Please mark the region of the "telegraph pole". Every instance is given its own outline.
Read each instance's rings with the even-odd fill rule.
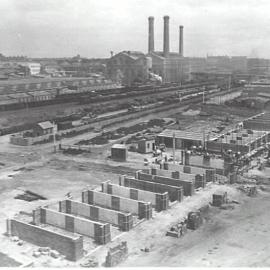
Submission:
[[[173,164],[175,164],[175,131],[173,134]]]
[[[53,139],[54,149],[54,153],[56,153],[56,140],[55,127],[55,123],[53,120]]]

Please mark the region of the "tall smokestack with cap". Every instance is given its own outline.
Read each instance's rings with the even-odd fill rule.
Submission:
[[[148,33],[148,53],[153,52],[154,50],[154,17],[150,16],[148,19],[149,28]]]
[[[170,52],[169,45],[169,16],[165,15],[167,16],[164,16],[164,38],[163,49],[164,57],[168,57],[169,55],[169,50]]]
[[[179,52],[180,56],[183,56],[183,28],[182,24],[179,28]]]

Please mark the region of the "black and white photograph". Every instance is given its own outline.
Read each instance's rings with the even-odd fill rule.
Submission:
[[[270,267],[270,39],[270,1],[266,0],[0,0],[0,231],[0,267],[17,268],[101,268],[105,267],[128,268],[184,267],[189,268],[237,268]]]

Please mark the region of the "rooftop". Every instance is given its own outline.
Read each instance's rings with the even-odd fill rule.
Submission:
[[[55,126],[49,121],[44,121],[46,122],[41,122],[37,124],[39,126],[43,129],[47,129],[52,128]]]
[[[115,144],[111,147],[113,148],[120,149],[126,149],[127,148],[126,145],[122,144]]]
[[[124,54],[133,59],[136,60],[140,58],[145,56],[145,54],[141,52],[137,51],[124,51],[120,53]]]
[[[176,139],[182,139],[191,140],[202,141],[204,140],[204,136],[203,133],[199,132],[185,131],[181,130],[165,129],[164,131],[159,134],[158,135],[158,136],[163,137],[173,138],[174,135]],[[209,137],[208,134],[205,134],[205,139],[210,140],[216,139],[210,133]]]

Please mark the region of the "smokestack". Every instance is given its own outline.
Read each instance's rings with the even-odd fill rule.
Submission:
[[[164,41],[163,48],[164,57],[168,57],[169,55],[169,50],[170,52],[169,45],[169,16],[164,16],[164,38],[163,43]]]
[[[180,56],[183,56],[183,28],[182,24],[179,28],[179,52]]]
[[[148,53],[153,52],[154,50],[154,17],[150,16],[148,19],[149,28],[148,33]]]

